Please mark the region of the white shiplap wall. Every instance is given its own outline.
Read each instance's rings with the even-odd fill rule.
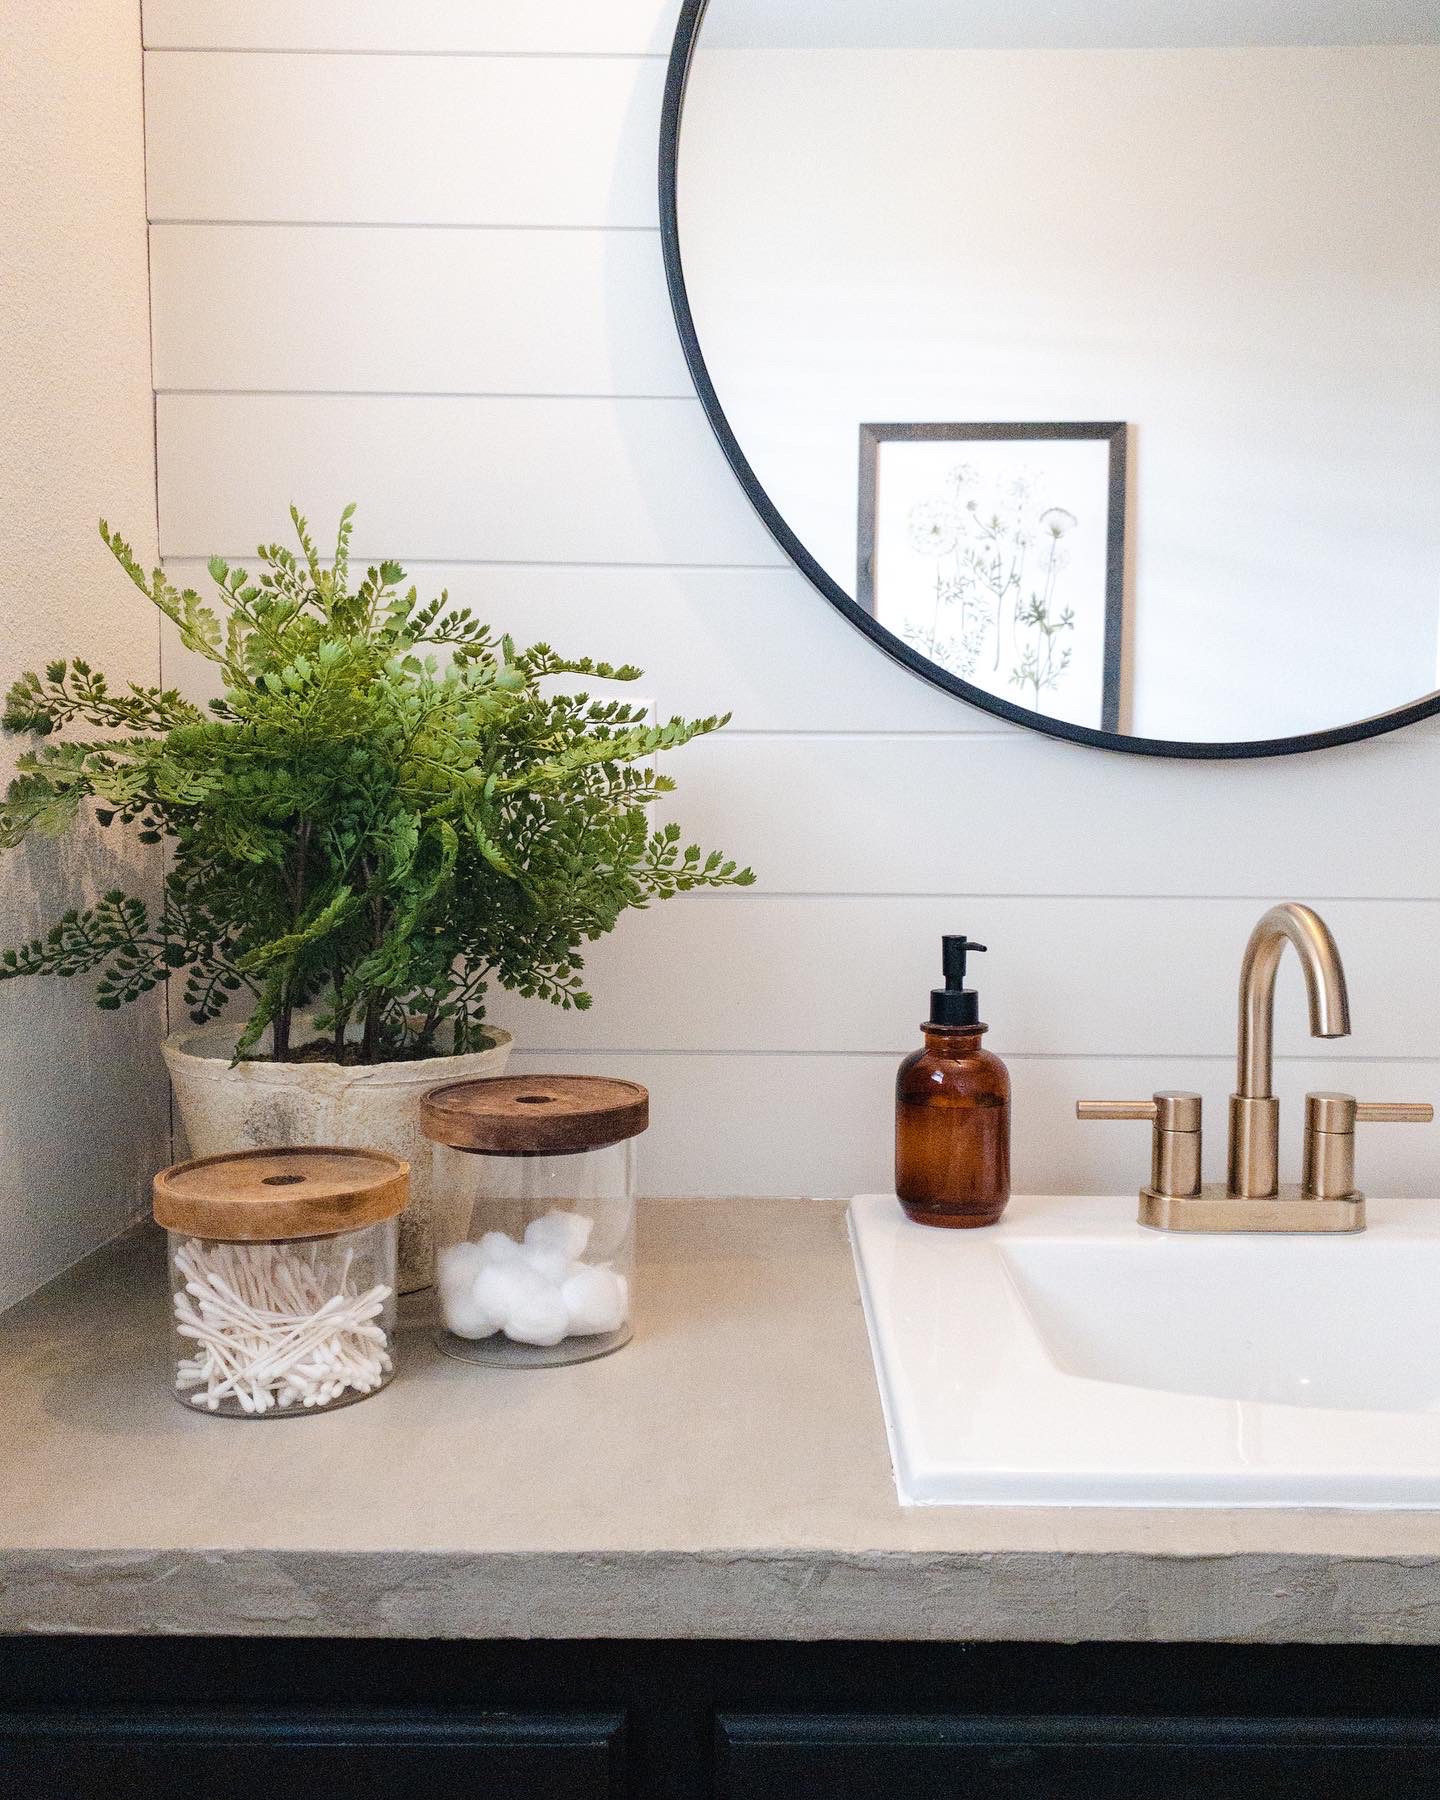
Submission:
[[[1239,950],[1264,900],[1304,896],[1330,917],[1352,972],[1356,1035],[1343,1047],[1308,1043],[1294,969],[1282,976],[1280,1043],[1290,1159],[1299,1157],[1295,1099],[1309,1086],[1344,1086],[1387,1099],[1440,1094],[1440,846],[1430,822],[1440,751],[1435,729],[1299,760],[1211,767],[1105,756],[1014,731],[913,681],[872,650],[785,565],[730,478],[687,383],[668,317],[655,224],[654,141],[675,0],[167,0],[146,0],[147,124],[162,549],[181,575],[212,550],[233,556],[280,532],[291,496],[322,521],[359,499],[359,553],[390,554],[516,632],[643,664],[661,712],[734,707],[734,727],[673,759],[686,829],[756,864],[754,890],[675,903],[629,920],[591,958],[596,1009],[584,1018],[501,1001],[525,1048],[520,1065],[602,1069],[646,1080],[656,1099],[642,1175],[650,1192],[846,1193],[888,1184],[893,1064],[913,1044],[944,929],[968,930],[994,947],[980,974],[993,1038],[1015,1073],[1017,1187],[1129,1190],[1146,1162],[1143,1131],[1075,1125],[1074,1097],[1194,1085],[1211,1096],[1209,1164],[1221,1159]],[[1435,1190],[1440,1136],[1376,1130],[1364,1154],[1371,1189]],[[167,679],[187,678],[172,645]]]

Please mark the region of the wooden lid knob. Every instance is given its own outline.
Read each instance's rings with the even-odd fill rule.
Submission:
[[[173,1165],[154,1176],[153,1217],[167,1229],[209,1239],[243,1242],[281,1241],[330,1235],[381,1222],[400,1214],[409,1199],[409,1164],[379,1151],[333,1147],[298,1147],[250,1150],[200,1158]]]
[[[422,1130],[433,1141],[469,1151],[499,1155],[571,1154],[607,1147],[642,1133],[648,1126],[648,1091],[638,1083],[604,1077],[543,1075],[470,1080],[441,1086],[426,1094],[422,1103]]]

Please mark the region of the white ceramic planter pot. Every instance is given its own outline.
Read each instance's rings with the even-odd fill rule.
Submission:
[[[332,1063],[230,1062],[242,1025],[223,1020],[173,1033],[162,1046],[191,1155],[200,1156],[276,1146],[327,1145],[383,1150],[410,1163],[412,1199],[400,1219],[399,1258],[401,1292],[412,1292],[430,1285],[434,1272],[435,1234],[431,1195],[431,1146],[420,1131],[420,1098],[427,1089],[448,1082],[502,1075],[513,1045],[510,1033],[487,1028],[493,1047],[466,1055],[353,1067]]]

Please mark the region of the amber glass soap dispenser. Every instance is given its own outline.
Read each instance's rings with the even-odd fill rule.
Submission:
[[[963,936],[943,938],[944,988],[932,990],[930,1018],[922,1027],[926,1045],[901,1063],[896,1087],[896,1192],[908,1216],[919,1223],[950,1228],[989,1226],[1001,1218],[1009,1196],[1010,1082],[1004,1062],[979,1044],[988,1027],[979,1018],[978,993],[965,987],[967,956],[987,948]]]

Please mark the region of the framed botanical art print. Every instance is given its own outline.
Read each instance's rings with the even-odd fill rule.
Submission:
[[[861,424],[858,601],[876,620],[926,657],[972,685],[1036,712],[1110,732],[1120,729],[1126,549],[1127,427],[1121,423],[983,424]]]

